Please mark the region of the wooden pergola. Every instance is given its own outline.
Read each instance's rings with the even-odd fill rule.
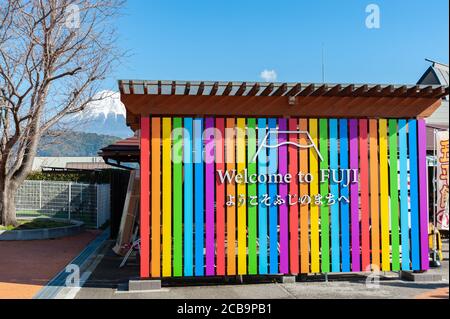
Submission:
[[[449,87],[428,85],[334,84],[300,83],[238,82],[202,81],[161,81],[119,80],[119,87],[122,101],[125,105],[127,110],[127,123],[135,130],[139,128],[139,116],[155,115],[162,116],[234,116],[239,117],[262,116],[287,117],[294,116],[308,118],[318,117],[339,118],[400,118],[424,118],[429,116],[440,106],[442,97],[449,94]]]

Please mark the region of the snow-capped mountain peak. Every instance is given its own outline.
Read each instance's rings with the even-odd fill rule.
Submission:
[[[120,100],[120,93],[106,90],[97,93],[94,97],[94,101],[88,104],[84,110],[70,118],[69,120],[76,131],[109,135],[121,137],[129,137],[134,134],[126,124],[126,108]]]
[[[125,107],[120,100],[120,93],[112,91],[105,90],[100,92],[95,95],[93,101],[87,105],[84,111],[79,113],[79,117],[97,117],[102,116],[106,118],[111,114],[116,116],[121,115],[125,117],[126,113]]]

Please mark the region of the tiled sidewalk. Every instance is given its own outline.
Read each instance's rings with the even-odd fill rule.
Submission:
[[[99,233],[98,231],[86,231],[81,234],[74,236],[53,240],[31,241],[0,241],[0,299],[30,299],[50,280],[84,249],[86,245],[94,239]]]

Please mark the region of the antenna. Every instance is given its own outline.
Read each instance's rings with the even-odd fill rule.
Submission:
[[[324,44],[322,41],[322,83],[325,83],[325,70],[324,55]]]

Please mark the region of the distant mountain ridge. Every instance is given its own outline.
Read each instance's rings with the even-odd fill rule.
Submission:
[[[72,131],[59,132],[53,131],[50,135],[42,137],[38,149],[37,156],[42,157],[61,157],[84,156],[98,156],[98,151],[102,148],[115,142],[121,138],[116,136],[104,135],[93,133],[88,133]]]

